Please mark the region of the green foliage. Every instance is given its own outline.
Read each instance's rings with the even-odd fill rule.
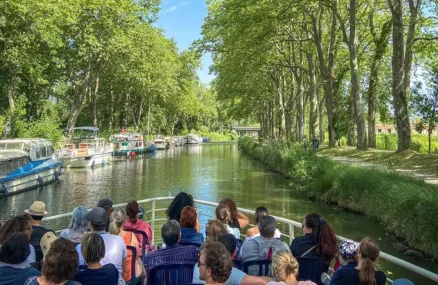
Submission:
[[[304,191],[311,197],[327,203],[333,203],[350,210],[378,219],[388,230],[405,239],[409,245],[435,257],[438,257],[438,246],[434,229],[438,226],[437,214],[438,188],[412,177],[395,173],[366,168],[362,168],[338,163],[315,155],[311,152],[305,151],[302,145],[285,142],[269,142],[261,144],[255,142],[250,138],[239,139],[239,147],[249,154],[262,161],[277,170],[288,175],[292,180],[291,185]]]

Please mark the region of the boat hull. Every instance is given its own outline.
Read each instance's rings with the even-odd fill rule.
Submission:
[[[160,143],[155,145],[157,150],[165,150],[166,148],[166,144],[162,143],[163,144]]]
[[[132,157],[135,157],[144,155],[148,153],[148,152],[147,148],[136,148],[138,149],[126,150],[113,150],[112,156],[113,154],[113,159],[118,159],[116,160],[124,159],[128,159]]]
[[[62,160],[54,161],[50,160],[32,170],[9,177],[8,176],[0,178],[0,196],[7,196],[16,194],[33,189],[42,187],[42,186],[59,181],[61,173]]]
[[[111,160],[112,153],[113,152],[110,151],[99,154],[97,154],[89,156],[82,156],[64,157],[62,158],[63,162],[63,167],[68,168],[93,168],[98,166],[102,166],[110,162]]]

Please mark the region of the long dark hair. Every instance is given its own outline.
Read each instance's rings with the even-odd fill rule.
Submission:
[[[175,197],[171,203],[166,211],[166,215],[167,215],[169,220],[175,220],[179,222],[180,221],[181,213],[184,207],[189,206],[194,207],[194,201],[192,196],[191,195],[184,192],[179,192]]]
[[[361,241],[359,250],[361,258],[360,271],[359,270],[360,285],[376,285],[377,283],[375,276],[375,268],[374,264],[377,260],[379,256],[380,252],[380,248],[378,243],[372,239],[367,237]]]
[[[219,203],[219,205],[225,205],[230,210],[231,216],[231,221],[238,221],[237,212],[237,207],[235,203],[232,199],[228,198],[223,198]]]
[[[0,244],[2,244],[14,233],[20,232],[24,232],[30,223],[30,216],[26,214],[24,215],[17,216],[5,222],[3,226],[0,231]]]
[[[305,226],[310,229],[312,229],[311,237],[313,242],[316,244],[316,250],[322,260],[329,261],[335,257],[337,251],[336,236],[333,230],[323,218],[319,214],[315,213],[309,213],[305,218]]]

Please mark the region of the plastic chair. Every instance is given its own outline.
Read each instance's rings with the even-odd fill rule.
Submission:
[[[131,272],[131,280],[129,281],[125,281],[126,285],[135,285],[139,283],[140,282],[140,278],[137,278],[136,275],[136,265],[137,255],[136,248],[133,246],[126,246],[127,250],[132,252]]]
[[[145,232],[143,231],[131,229],[129,230],[124,230],[128,232],[132,232],[135,234],[139,234],[142,236],[141,251],[141,257],[144,264],[146,263],[146,245],[150,246],[149,241],[149,239]]]
[[[243,260],[239,259],[234,259],[232,260],[233,264],[233,268],[234,266],[235,268],[243,271]]]
[[[321,281],[321,274],[328,271],[329,267],[329,263],[320,260],[320,259],[301,257],[296,257],[299,264],[298,275],[298,281],[311,281],[319,285],[325,284]]]
[[[256,276],[264,276],[271,277],[271,260],[269,259],[265,259],[261,260],[247,261],[243,263],[243,271],[248,274]]]
[[[165,285],[186,284],[192,282],[193,278],[193,271],[195,264],[169,264],[167,265],[163,265],[157,266],[149,270],[148,271],[147,281],[147,285],[152,285],[156,284]]]

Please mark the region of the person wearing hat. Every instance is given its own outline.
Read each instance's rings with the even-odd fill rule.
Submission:
[[[36,246],[40,246],[40,244],[42,237],[48,232],[52,232],[54,235],[55,233],[53,230],[45,228],[41,224],[43,217],[49,213],[45,210],[45,203],[41,201],[34,201],[32,205],[31,205],[29,209],[25,210],[25,213],[29,214],[31,217],[32,233],[29,241],[31,245]]]
[[[109,230],[109,225],[111,221],[110,217],[113,210],[113,201],[109,198],[104,198],[100,200],[99,201],[96,207],[99,207],[105,209],[107,213],[107,223],[105,229],[106,232],[110,231]]]
[[[107,224],[108,216],[107,212],[104,208],[98,207],[94,207],[87,215],[88,224],[91,232],[99,234],[103,238],[105,246],[105,254],[99,263],[102,265],[110,264],[114,264],[117,269],[119,274],[118,281],[118,285],[124,285],[125,283],[123,276],[125,275],[127,267],[127,251],[126,246],[124,240],[120,236],[108,234],[105,230]],[[78,252],[79,260],[79,265],[85,265],[85,260],[83,254],[82,256],[81,244],[76,246],[76,251]]]
[[[349,239],[348,239],[341,242],[339,246],[339,254],[334,267],[335,272],[333,278],[337,277],[337,270],[342,266],[354,268],[358,265],[358,261],[359,243]],[[330,284],[331,280],[328,274],[324,272],[321,276],[321,281],[326,285]]]
[[[43,235],[43,236],[40,243],[41,250],[43,254],[43,257],[45,257],[50,249],[53,242],[59,238],[54,234],[52,232],[48,232]]]

